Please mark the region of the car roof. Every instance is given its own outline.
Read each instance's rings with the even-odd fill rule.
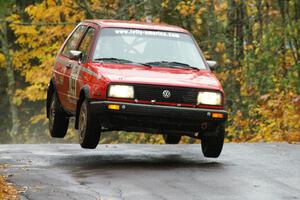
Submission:
[[[84,20],[84,22],[93,23],[97,24],[102,27],[105,28],[111,27],[112,28],[126,28],[139,29],[154,30],[167,31],[174,32],[189,33],[188,31],[180,27],[166,24],[162,24],[150,23],[134,21],[118,20],[106,20],[94,19],[92,20]]]

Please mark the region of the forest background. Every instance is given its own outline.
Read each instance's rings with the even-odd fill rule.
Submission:
[[[57,51],[72,29],[81,21],[85,19],[121,19],[139,21],[151,21],[155,23],[166,23],[183,27],[192,33],[203,51],[207,59],[216,60],[219,64],[216,74],[221,81],[230,103],[227,108],[229,112],[226,141],[238,142],[277,141],[286,141],[291,143],[300,142],[300,1],[294,0],[139,0],[0,0],[0,143],[39,143],[62,142],[70,143],[77,142],[77,134],[75,130],[70,128],[67,137],[63,140],[54,140],[50,138],[47,127],[48,122],[45,116],[45,102],[47,85],[51,76],[51,71]],[[102,136],[101,143],[163,143],[162,137],[155,135],[132,133],[113,132]],[[195,143],[194,139],[184,138],[181,143]]]

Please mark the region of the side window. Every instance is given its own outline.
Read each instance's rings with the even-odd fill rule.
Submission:
[[[82,52],[82,62],[85,62],[86,60],[91,47],[92,42],[95,30],[94,28],[89,28],[86,33],[79,46],[78,50]]]
[[[70,57],[70,50],[76,50],[77,44],[78,44],[78,40],[79,40],[81,36],[84,32],[86,28],[86,26],[79,26],[72,35],[67,42],[62,52],[62,54],[68,57]]]

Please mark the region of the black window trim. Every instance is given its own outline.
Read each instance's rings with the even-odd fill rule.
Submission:
[[[86,25],[87,29],[86,27],[85,31],[81,37],[79,43],[77,45],[76,50],[78,50],[81,44],[87,33],[89,29],[94,29],[94,32],[91,44],[90,43],[91,47],[91,49],[90,47],[89,52],[87,52],[88,57],[87,58],[84,62],[85,64],[88,60],[89,62],[90,53],[92,49],[96,33],[96,28],[92,26]]]

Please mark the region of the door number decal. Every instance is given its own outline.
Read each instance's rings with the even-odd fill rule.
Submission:
[[[71,99],[75,99],[76,98],[77,86],[77,81],[80,71],[81,66],[80,68],[80,66],[76,64],[72,64],[72,69],[71,74],[69,80],[69,96],[73,98]]]

